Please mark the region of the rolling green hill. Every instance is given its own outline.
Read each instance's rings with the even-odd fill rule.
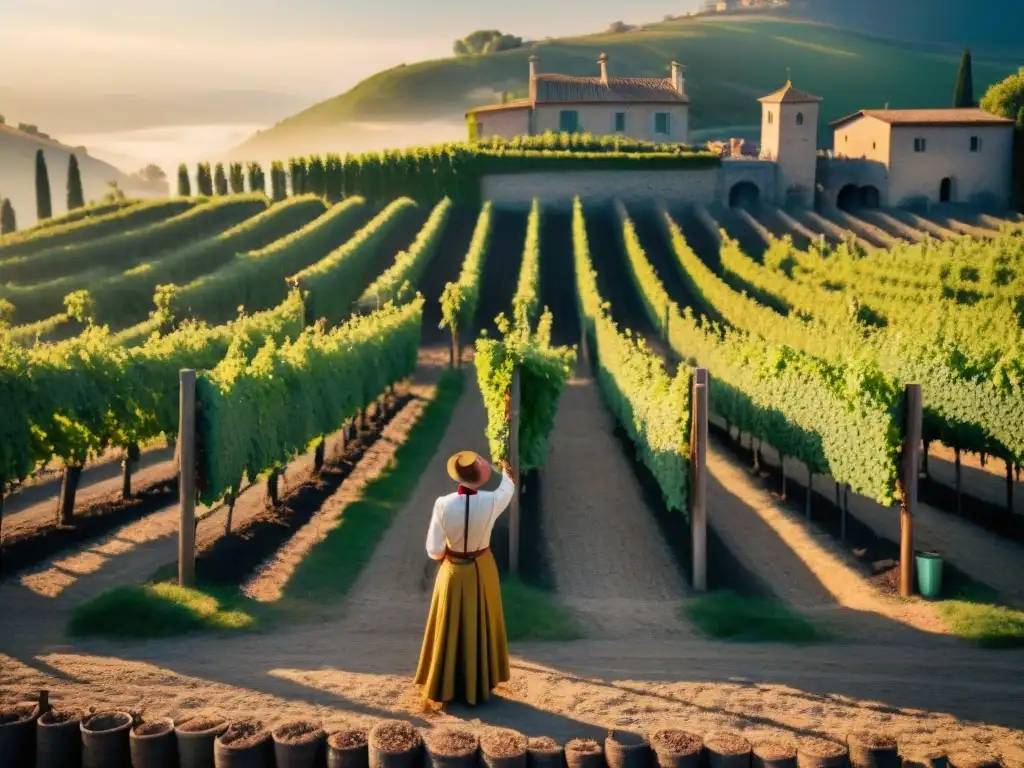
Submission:
[[[539,56],[539,71],[578,75],[597,74],[597,58],[602,51],[609,55],[609,72],[614,75],[663,75],[673,58],[688,66],[687,89],[691,97],[691,122],[694,130],[760,125],[760,107],[755,98],[782,86],[791,67],[794,83],[823,97],[822,123],[863,108],[949,106],[959,56],[918,50],[822,24],[762,15],[684,18],[648,25],[644,30],[539,41],[529,47],[483,56],[451,58],[404,65],[373,75],[345,93],[316,105],[253,137],[232,153],[238,157],[264,157],[316,151],[347,151],[346,143],[361,123],[449,121],[455,138],[464,138],[463,115],[471,106],[492,103],[502,90],[524,93],[527,85],[528,59],[532,52]],[[974,69],[976,94],[1017,67],[1012,61],[991,61],[976,56]],[[410,143],[424,143],[412,136]]]
[[[821,21],[886,39],[898,40],[902,43],[920,43],[939,46],[972,47],[976,53],[1015,55],[1019,60],[1024,57],[1024,4],[1017,0],[873,0],[791,0],[788,12],[801,18]]]

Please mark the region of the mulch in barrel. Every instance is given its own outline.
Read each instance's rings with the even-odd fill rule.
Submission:
[[[513,730],[492,728],[485,731],[480,738],[480,747],[487,754],[494,757],[506,757],[522,754],[528,748],[528,739],[522,734]],[[557,745],[552,741],[552,749],[557,750]]]
[[[701,736],[678,729],[663,729],[651,735],[651,747],[657,751],[673,755],[689,755],[699,751],[703,745],[703,740]]]
[[[431,752],[437,755],[448,756],[466,756],[476,750],[478,743],[476,735],[469,731],[451,728],[444,728],[428,732],[424,737]]]
[[[228,745],[237,748],[253,746],[266,738],[266,732],[262,722],[258,721],[240,721],[231,724],[220,738],[220,742],[224,745]]]
[[[404,752],[414,747],[420,739],[414,727],[408,723],[399,721],[386,723],[378,728],[374,734],[375,742],[373,746],[383,751],[393,753]]]
[[[275,729],[274,735],[277,740],[284,743],[294,743],[306,741],[322,732],[322,728],[318,724],[307,721],[298,721],[285,724]]]
[[[328,740],[329,745],[335,749],[344,750],[356,748],[368,745],[368,732],[364,729],[351,729],[339,731],[331,735]]]

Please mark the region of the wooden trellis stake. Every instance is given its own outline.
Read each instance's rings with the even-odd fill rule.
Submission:
[[[908,384],[906,388],[906,426],[902,459],[902,484],[903,496],[900,513],[900,596],[909,597],[914,593],[914,540],[913,519],[917,511],[919,460],[922,435],[922,392],[920,384]]]
[[[513,368],[510,397],[510,414],[509,459],[512,469],[512,474],[515,486],[510,506],[509,527],[509,570],[515,576],[519,571],[520,529],[520,490],[521,486],[519,444],[519,430],[521,399],[519,367]]]
[[[196,472],[197,455],[196,450],[196,372],[192,370],[181,370],[179,374],[180,395],[179,400],[179,422],[178,445],[180,515],[179,527],[178,580],[179,586],[190,587],[195,585],[195,526]]]
[[[692,501],[690,513],[691,525],[692,584],[695,591],[702,592],[707,590],[707,556],[706,552],[707,534],[706,494],[707,480],[707,467],[706,456],[708,440],[708,402],[709,386],[707,368],[698,368],[694,370],[691,412],[691,465]]]

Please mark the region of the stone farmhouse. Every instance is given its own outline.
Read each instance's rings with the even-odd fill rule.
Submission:
[[[538,56],[529,57],[529,98],[476,108],[466,115],[473,129],[472,139],[542,134],[546,132],[586,132],[596,135],[615,135],[656,142],[687,143],[689,134],[689,99],[685,92],[684,68],[673,61],[670,77],[610,77],[608,73],[608,57],[603,53],[599,59],[600,75],[595,77],[577,77],[554,74],[537,74]]]
[[[485,179],[485,195],[499,204],[527,204],[536,194],[551,202],[570,202],[575,195],[591,199],[660,198],[688,202],[750,208],[762,202],[774,205],[833,206],[844,208],[891,206],[921,207],[941,203],[960,203],[999,210],[1010,205],[1013,122],[975,108],[953,109],[863,110],[830,123],[834,133],[833,150],[821,151],[817,145],[821,98],[787,83],[780,89],[759,99],[762,109],[760,152],[755,157],[745,156],[735,140],[717,168],[637,171],[581,171],[568,174],[526,173]],[[584,77],[537,73],[538,57],[530,56],[529,97],[474,109],[467,113],[471,140],[559,132],[587,132],[597,136],[619,136],[662,143],[688,143],[690,101],[685,89],[685,67],[672,61],[669,77],[609,77],[607,55],[600,55],[598,76]]]

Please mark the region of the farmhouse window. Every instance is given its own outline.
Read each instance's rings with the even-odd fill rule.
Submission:
[[[796,124],[801,127],[804,123],[804,116],[802,112],[796,114]]]
[[[579,125],[578,112],[574,110],[564,110],[560,112],[560,132],[574,133],[579,130]]]
[[[476,129],[475,134],[475,138],[482,139],[484,136],[484,124],[481,122],[477,122],[475,126]]]
[[[970,139],[970,152],[979,152],[981,147],[980,137],[976,136],[972,136]]]
[[[923,138],[914,138],[914,152],[922,153],[926,151],[926,140]]]
[[[614,116],[614,130],[617,132],[621,132],[625,131],[626,123],[626,112],[617,112]]]
[[[773,124],[774,120],[774,116],[773,112],[769,110],[767,114],[767,121],[769,125]]]
[[[670,134],[670,113],[655,113],[655,133],[658,134],[666,135]]]

